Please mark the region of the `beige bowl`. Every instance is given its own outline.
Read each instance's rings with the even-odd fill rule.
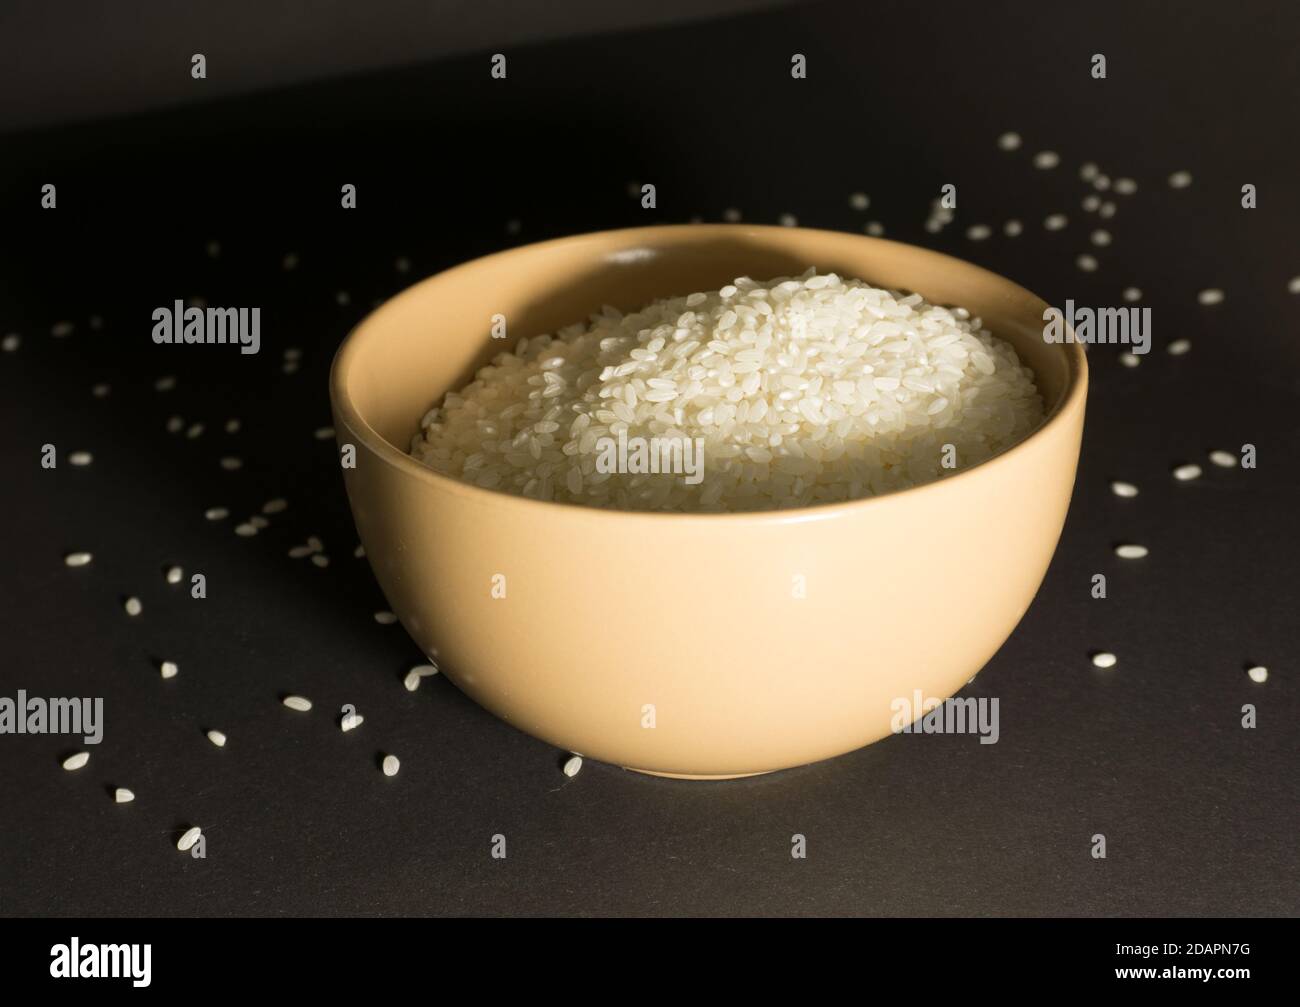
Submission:
[[[1007,280],[967,263],[919,248],[852,234],[780,227],[690,225],[621,230],[549,241],[478,259],[418,283],[378,308],[346,339],[332,367],[331,394],[338,441],[356,447],[356,465],[344,477],[361,540],[392,609],[424,652],[470,697],[516,727],[567,751],[659,775],[712,778],[757,774],[843,754],[890,734],[896,698],[951,696],[987,662],[1024,615],[1044,575],[1061,532],[1073,485],[1083,425],[1087,370],[1081,346],[1045,344],[1042,300]],[[540,502],[464,484],[427,469],[405,453],[426,409],[519,337],[554,331],[607,304],[628,310],[660,297],[718,288],[743,274],[759,279],[800,273],[809,266],[971,309],[1033,369],[1049,415],[1037,431],[999,456],[938,482],[870,499],[794,510],[732,515],[632,513]],[[505,315],[510,339],[490,339],[490,318]],[[795,577],[803,578],[807,597],[794,598]]]

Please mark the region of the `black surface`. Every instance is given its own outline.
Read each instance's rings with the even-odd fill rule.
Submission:
[[[18,352],[0,354],[0,456],[5,462],[1,693],[105,696],[109,727],[84,771],[60,770],[69,739],[0,736],[0,914],[779,913],[808,914],[1294,914],[1300,905],[1297,859],[1296,457],[1300,300],[1285,287],[1300,272],[1295,8],[1252,2],[1220,8],[1106,3],[1052,12],[1030,4],[823,6],[510,52],[508,81],[489,80],[484,56],[139,118],[3,138],[4,276],[0,330],[23,335]],[[1046,582],[1022,624],[966,693],[1000,699],[1001,741],[983,747],[971,736],[899,736],[823,764],[747,781],[695,784],[649,779],[596,763],[566,781],[557,752],[491,718],[439,678],[408,694],[399,678],[420,656],[400,627],[378,627],[370,613],[386,606],[356,546],[331,442],[312,438],[329,419],[325,380],[333,348],[370,305],[424,274],[507,245],[603,227],[716,218],[730,205],[765,223],[788,211],[808,225],[852,230],[879,219],[892,237],[950,251],[1011,277],[1055,303],[1113,304],[1134,283],[1152,308],[1157,348],[1135,371],[1118,366],[1114,347],[1096,348],[1084,452],[1069,520]],[[150,310],[189,296],[263,307],[262,353],[153,346]],[[1078,165],[1087,159],[1141,184],[1108,223],[1113,246],[1090,249]],[[958,222],[937,237],[922,230],[929,202],[948,181],[959,186]],[[291,506],[255,539],[236,538],[233,524],[281,494]],[[209,598],[195,602],[161,579],[170,562],[208,575]],[[95,452],[92,467],[39,468],[43,443]],[[1218,470],[1204,453],[1256,444],[1257,470]],[[312,533],[324,538],[332,566],[320,570],[285,553]],[[178,855],[173,841],[189,822],[205,827],[207,859]],[[350,701],[367,716],[360,732],[341,734],[333,712]],[[658,185],[659,209],[642,210],[626,189],[633,180]],[[196,441],[163,431],[173,413],[207,425]],[[1109,550],[1124,539],[1149,545],[1148,560],[1123,564]],[[1185,459],[1205,465],[1200,481],[1177,485],[1168,470]],[[66,570],[60,557],[83,547],[96,553],[90,569]],[[306,717],[279,706],[286,691],[316,700]],[[59,184],[59,209],[37,209],[39,184]],[[376,771],[381,750],[402,756],[397,780]],[[359,185],[359,210],[337,208],[341,183]],[[1112,477],[1141,484],[1136,501],[1110,495]],[[287,346],[305,350],[299,374],[279,372]],[[1061,152],[1055,172],[1029,166],[1038,149]],[[808,80],[789,78],[791,52],[809,56]],[[1121,656],[1110,673],[1088,663],[1097,648]],[[1091,53],[1108,55],[1109,79],[1088,76]],[[1224,288],[1223,306],[1198,306],[1198,289]],[[1009,128],[1026,138],[1014,155],[994,143]],[[153,660],[178,660],[181,676],[161,682]],[[966,241],[966,225],[996,225],[989,242]],[[1239,207],[1245,182],[1259,186],[1259,210]],[[1090,599],[1090,577],[1108,575],[1109,599]],[[1175,192],[1163,180],[1186,167],[1196,182]],[[1273,670],[1262,687],[1243,674],[1253,661]],[[790,858],[791,834],[807,836],[808,860]],[[493,833],[507,835],[508,859],[488,856]],[[1259,728],[1241,728],[1242,704],[1258,705]],[[119,601],[134,592],[145,614],[129,620]],[[112,785],[135,789],[134,805],[113,805]],[[1072,265],[1087,250],[1102,262],[1092,275]],[[1044,215],[1068,214],[1066,231],[1045,232]],[[1162,350],[1176,336],[1194,343],[1180,359]],[[1107,835],[1108,859],[1090,857],[1093,834]],[[873,198],[866,215],[847,206],[857,189]],[[231,737],[219,751],[202,734],[215,725]],[[60,318],[77,323],[67,340],[48,334]],[[1001,236],[1007,217],[1024,221],[1022,237]],[[215,504],[232,509],[225,523],[203,520]],[[238,473],[217,465],[229,453],[246,460]]]

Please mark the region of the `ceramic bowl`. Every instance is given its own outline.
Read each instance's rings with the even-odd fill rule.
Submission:
[[[921,248],[853,234],[784,227],[684,225],[595,233],[529,245],[466,263],[419,282],[376,309],[350,334],[333,362],[331,396],[338,441],[355,447],[355,466],[344,470],[347,492],[365,553],[392,608],[415,641],[468,696],[512,725],[566,751],[654,774],[692,778],[734,777],[773,771],[843,754],[891,734],[901,698],[951,696],[981,669],[1025,615],[1054,553],[1070,501],[1083,427],[1087,369],[1081,345],[1044,342],[1044,302],[1018,285],[971,264]],[[670,514],[614,511],[538,501],[476,487],[433,472],[406,454],[424,412],[519,337],[555,331],[608,304],[630,310],[657,298],[717,288],[744,274],[759,279],[802,273],[809,266],[971,309],[1033,369],[1048,413],[1042,425],[1010,449],[936,483],[849,503],[746,514]],[[493,315],[505,316],[509,340],[492,339]]]

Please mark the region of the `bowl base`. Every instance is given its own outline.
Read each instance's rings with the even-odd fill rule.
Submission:
[[[735,774],[683,774],[648,770],[625,766],[624,769],[633,772],[663,778],[683,780],[710,781],[718,781],[747,778],[766,775],[776,771],[774,770]]]

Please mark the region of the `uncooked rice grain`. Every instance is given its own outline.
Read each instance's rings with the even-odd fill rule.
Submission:
[[[80,567],[85,566],[91,563],[93,558],[93,554],[86,551],[68,553],[64,558],[65,565],[69,567]]]
[[[125,612],[130,616],[137,616],[141,614],[142,610],[142,602],[136,597],[133,596],[126,599],[124,603]]]
[[[62,768],[69,771],[74,771],[84,767],[88,762],[90,757],[89,753],[82,751],[69,756],[62,761]]]
[[[424,416],[410,453],[434,470],[470,483],[532,498],[628,510],[750,512],[863,498],[939,479],[953,472],[941,466],[950,443],[962,467],[978,463],[1018,442],[1038,425],[1044,410],[1031,373],[1008,343],[994,337],[970,313],[809,269],[802,277],[758,283],[744,276],[717,291],[657,301],[629,315],[607,307],[584,323],[519,342],[514,352],[501,353],[465,388],[449,393]],[[598,471],[601,442],[615,444],[621,435],[651,443],[703,443],[703,472],[694,484],[682,474]]]
[[[163,679],[171,679],[177,676],[179,670],[177,663],[170,661],[162,661],[159,666],[160,674]]]
[[[1210,452],[1208,456],[1210,461],[1217,466],[1227,468],[1237,467],[1238,461],[1237,456],[1229,452],[1221,450],[1215,450]]]
[[[300,712],[306,712],[311,710],[312,704],[310,700],[302,696],[296,695],[289,695],[284,697],[282,701],[283,705],[292,710]]]
[[[201,835],[201,828],[194,826],[185,831],[177,842],[177,849],[182,852],[187,852],[197,843]]]
[[[114,799],[116,803],[129,803],[135,800],[135,794],[129,789],[120,787],[115,789],[114,794]]]
[[[364,720],[364,716],[355,712],[351,712],[343,715],[340,721],[340,727],[343,732],[350,732],[363,724]]]
[[[387,777],[392,777],[396,776],[400,768],[400,761],[395,755],[386,755],[382,762],[382,772]]]
[[[571,778],[576,777],[582,768],[583,761],[581,756],[575,755],[571,755],[565,762],[562,770],[565,776]]]
[[[1105,652],[1101,652],[1093,655],[1092,662],[1095,667],[1102,669],[1108,669],[1114,667],[1117,663],[1117,657],[1113,653]]]
[[[1124,498],[1129,498],[1136,497],[1139,493],[1138,487],[1133,484],[1122,481],[1113,481],[1111,485],[1112,492],[1117,496]]]
[[[1202,470],[1200,466],[1195,464],[1187,464],[1176,467],[1173,471],[1174,478],[1180,481],[1189,481],[1197,478],[1202,474]]]
[[[1249,669],[1247,673],[1251,680],[1258,684],[1262,684],[1266,682],[1268,677],[1268,671],[1266,667],[1262,666],[1254,666]]]
[[[1115,553],[1119,558],[1126,559],[1137,559],[1144,558],[1148,555],[1149,551],[1146,547],[1135,544],[1120,544],[1115,549]]]
[[[222,732],[218,730],[209,730],[206,735],[209,741],[214,745],[218,747],[224,747],[227,742],[227,736]]]

